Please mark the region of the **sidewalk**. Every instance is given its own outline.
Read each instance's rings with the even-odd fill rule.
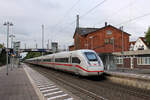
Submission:
[[[6,66],[5,66],[1,68],[0,69],[0,100],[39,100],[39,99],[29,80],[23,68],[22,67],[18,68],[14,67],[12,71],[11,71],[9,67],[8,73],[8,77],[6,74]]]

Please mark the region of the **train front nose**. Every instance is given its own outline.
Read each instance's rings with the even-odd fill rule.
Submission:
[[[103,67],[99,66],[89,66],[88,69],[88,74],[91,75],[100,75],[104,72]]]

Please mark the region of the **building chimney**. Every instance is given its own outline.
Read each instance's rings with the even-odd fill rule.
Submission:
[[[107,26],[107,22],[105,22],[105,28]]]
[[[79,28],[79,15],[77,15],[76,26],[76,28]]]

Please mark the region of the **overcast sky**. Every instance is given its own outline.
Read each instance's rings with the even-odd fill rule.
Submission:
[[[15,25],[11,27],[10,28],[10,34],[13,34],[12,33],[16,36],[15,41],[21,41],[21,47],[24,48],[24,44],[26,43],[27,48],[31,48],[35,47],[35,43],[38,43],[38,48],[40,48],[42,43],[41,42],[41,25],[44,24],[45,28],[45,39],[44,44],[45,42],[45,49],[48,40],[58,42],[61,48],[62,47],[66,47],[69,45],[73,44],[73,35],[75,30],[76,22],[75,24],[76,16],[78,13],[81,17],[80,22],[80,27],[97,27],[99,28],[104,26],[104,22],[107,21],[109,25],[110,24],[116,27],[124,26],[124,31],[125,31],[131,34],[130,40],[136,40],[139,36],[144,36],[144,32],[147,31],[147,30],[150,25],[150,0],[0,0],[0,43],[6,43],[6,27],[2,25],[5,21],[9,21],[13,23]],[[85,13],[87,12],[101,2],[103,2],[104,3],[97,7],[89,13]],[[138,17],[140,16],[146,16],[144,17]]]

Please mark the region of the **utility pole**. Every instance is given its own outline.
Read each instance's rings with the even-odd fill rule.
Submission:
[[[77,37],[75,45],[75,49],[81,49],[79,47],[80,43],[79,36],[77,35]],[[77,15],[76,24],[76,30],[77,34],[79,34],[78,31],[79,33],[79,15]]]
[[[36,50],[38,48],[38,44],[36,42]]]
[[[122,54],[124,51],[124,37],[123,26],[121,27],[122,33]]]
[[[48,40],[47,48],[49,51],[49,38]]]
[[[9,46],[9,27],[14,25],[10,22],[6,22],[2,25],[7,26],[7,43],[6,56],[7,68],[6,75],[8,75],[8,54],[9,50],[8,52]]]
[[[24,45],[26,50],[26,43]]]
[[[11,38],[11,49],[13,49],[13,38],[15,38],[15,35],[11,34],[9,37]],[[13,55],[10,56],[11,69],[12,71],[13,63]]]
[[[44,51],[44,25],[42,23],[42,48]],[[42,52],[42,57],[43,55],[43,50]]]
[[[35,49],[37,49],[37,44],[36,40],[34,40],[35,44]]]
[[[121,27],[122,33],[122,66],[124,69],[124,37],[123,26]],[[123,71],[124,71],[124,70],[123,69]]]

